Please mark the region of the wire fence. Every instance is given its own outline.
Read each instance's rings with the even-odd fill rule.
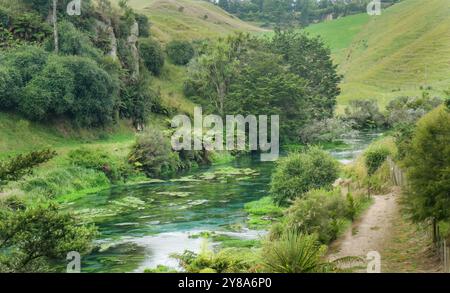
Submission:
[[[435,244],[434,243],[434,247],[439,258],[441,262],[443,271],[445,273],[450,273],[450,259],[449,261],[450,255],[450,249],[447,244],[447,240],[443,237],[442,236],[439,229],[439,226],[437,226],[437,240]]]

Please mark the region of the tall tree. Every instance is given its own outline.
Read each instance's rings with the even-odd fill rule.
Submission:
[[[437,241],[437,231],[436,226],[439,221],[450,219],[450,114],[450,110],[443,105],[438,108],[425,115],[418,123],[408,152],[405,159],[405,164],[407,168],[407,176],[409,184],[408,195],[408,202],[415,220],[420,221],[431,220],[433,227],[433,240]]]

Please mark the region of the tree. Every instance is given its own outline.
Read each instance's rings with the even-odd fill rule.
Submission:
[[[156,75],[159,75],[164,64],[164,55],[161,47],[157,41],[156,41],[149,38],[140,40],[139,44],[139,48],[140,56],[145,67],[151,72]]]
[[[0,185],[1,185],[9,181],[16,181],[25,175],[30,174],[35,167],[50,160],[51,159],[56,156],[56,152],[49,150],[44,150],[42,151],[35,151],[25,155],[19,155],[11,159],[1,162],[0,163]]]
[[[440,221],[450,219],[450,196],[449,192],[450,188],[450,110],[443,105],[429,113],[419,120],[413,135],[412,141],[404,161],[407,171],[407,176],[409,185],[408,192],[408,202],[414,219],[418,221],[432,220],[433,226],[433,241],[436,241],[437,237],[436,225]]]
[[[2,66],[9,67],[13,68],[19,72],[22,80],[21,86],[27,84],[35,75],[39,74],[46,65],[49,53],[39,47],[35,46],[23,46],[7,51],[4,56],[3,60],[0,60],[0,63],[3,63]]]
[[[120,109],[119,109],[121,117],[132,119],[134,126],[139,130],[143,130],[145,124],[149,118],[153,107],[159,105],[159,97],[150,87],[149,80],[142,74],[138,81],[132,81],[122,88],[121,95]]]
[[[16,107],[21,91],[22,81],[20,73],[14,68],[10,67],[0,67],[0,109],[4,110],[14,108]]]
[[[384,127],[386,124],[386,120],[383,114],[380,112],[377,101],[371,100],[351,100],[349,106],[345,108],[345,115],[344,119],[348,121],[353,122],[354,127],[358,129],[374,129]]]
[[[226,100],[233,78],[237,75],[239,64],[239,56],[245,51],[245,45],[248,40],[248,36],[242,34],[238,34],[224,39],[220,39],[216,42],[209,44],[206,50],[206,53],[202,55],[192,64],[188,70],[188,79],[185,86],[185,91],[188,96],[197,96],[205,103],[210,104],[215,112],[221,115],[225,114]]]
[[[368,183],[368,195],[370,198],[371,178],[375,173],[382,165],[390,154],[390,150],[385,147],[381,146],[374,146],[367,149],[364,154],[364,162],[367,170],[368,180],[367,185]]]
[[[0,254],[0,271],[5,272],[41,272],[52,271],[51,266],[55,262],[64,263],[68,252],[76,251],[82,254],[89,252],[91,248],[91,244],[96,232],[94,226],[84,226],[80,225],[78,220],[72,215],[64,212],[60,212],[60,207],[53,202],[43,201],[29,205],[19,200],[13,198],[2,202],[0,206],[0,250],[9,252]]]
[[[58,52],[62,55],[74,55],[87,57],[91,58],[95,60],[99,60],[102,53],[99,49],[95,48],[93,44],[88,35],[82,32],[75,27],[71,22],[67,21],[60,21],[59,26],[60,30],[58,38]],[[54,43],[52,47],[47,49],[56,49]]]
[[[135,168],[144,172],[150,177],[157,177],[177,170],[176,164],[177,162],[175,155],[177,154],[172,151],[169,139],[165,137],[163,133],[157,129],[147,129],[143,134],[138,137],[133,147],[129,156],[129,161]]]
[[[282,56],[290,71],[307,81],[308,89],[307,94],[311,97],[310,101],[311,105],[311,116],[317,119],[328,118],[332,117],[336,102],[336,98],[340,93],[339,84],[342,78],[337,72],[337,65],[333,64],[330,51],[318,37],[311,37],[304,33],[296,32],[276,30],[273,39],[267,43],[267,48],[273,52]]]
[[[190,42],[186,41],[179,41],[175,40],[170,42],[167,46],[166,50],[169,58],[174,64],[179,65],[185,65],[194,57],[194,53],[195,53],[194,49]]]
[[[308,120],[309,105],[306,93],[306,81],[285,69],[278,55],[253,50],[246,53],[241,54],[241,63],[240,70],[235,76],[227,94],[225,108],[227,114],[258,115],[280,115],[280,140],[285,143],[298,140],[298,133]]]
[[[298,197],[303,197],[305,193],[312,189],[329,188],[333,182],[337,179],[338,173],[338,164],[331,155],[317,147],[312,147],[303,153],[297,153],[291,154],[284,158],[279,160],[275,171],[272,178],[270,192],[277,204],[286,204]]]
[[[40,74],[34,77],[32,81],[25,87],[24,94],[19,103],[19,108],[23,114],[32,119],[38,120],[49,119],[63,116],[69,118],[79,126],[103,126],[108,124],[112,120],[113,110],[117,101],[118,87],[110,75],[90,59],[76,56],[62,56],[52,55],[49,59],[47,64]]]

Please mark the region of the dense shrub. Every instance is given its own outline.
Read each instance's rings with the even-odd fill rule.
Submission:
[[[2,63],[13,68],[19,72],[22,79],[23,85],[27,83],[36,75],[40,73],[46,64],[49,55],[46,51],[39,47],[35,46],[22,46],[9,51],[4,55]]]
[[[172,151],[172,149],[169,138],[165,137],[161,131],[151,128],[152,129],[147,129],[145,133],[139,136],[129,155],[129,161],[135,168],[144,172],[151,177],[156,177],[170,173],[177,170],[177,165],[178,159],[177,154]]]
[[[171,41],[167,46],[166,50],[169,58],[174,64],[179,65],[186,65],[193,58],[195,53],[193,47],[190,42],[186,41],[180,41],[174,40],[176,41]]]
[[[74,73],[62,63],[61,57],[51,56],[48,63],[40,74],[31,80],[25,88],[19,103],[19,111],[28,118],[34,120],[43,120],[48,119],[56,115],[61,115],[67,113],[75,102],[75,95]]]
[[[151,89],[149,80],[141,75],[141,78],[137,81],[132,81],[123,87],[121,93],[121,102],[120,113],[121,117],[132,119],[133,123],[136,128],[142,127],[148,120],[152,111],[153,110],[161,108],[161,103],[159,95]]]
[[[390,166],[386,160],[384,160],[386,153],[393,158],[396,158],[398,154],[396,143],[393,137],[388,137],[381,139],[374,142],[365,149],[369,153],[370,167],[366,163],[367,158],[365,153],[360,154],[356,159],[353,164],[346,165],[343,169],[345,178],[352,178],[354,182],[358,182],[358,186],[354,186],[354,191],[362,196],[366,196],[368,191],[372,191],[380,194],[384,194],[390,191],[392,186]],[[371,190],[366,190],[360,189],[361,187],[360,182]]]
[[[326,152],[316,147],[313,147],[303,153],[294,153],[279,161],[274,174],[272,178],[270,191],[275,201],[279,204],[285,204],[290,200],[300,197],[305,193],[311,189],[326,187],[330,187],[336,179],[338,175],[338,165],[334,158]]]
[[[9,109],[13,108],[17,106],[19,96],[21,95],[21,91],[22,81],[20,73],[17,69],[10,67],[0,67],[0,110]]]
[[[117,85],[115,85],[110,75],[102,69],[93,61],[89,59],[81,57],[69,56],[65,57],[52,55],[49,59],[48,63],[39,76],[37,76],[25,87],[24,94],[19,103],[19,108],[24,115],[32,119],[38,120],[49,119],[58,116],[66,116],[74,121],[77,125],[84,126],[100,126],[108,124],[112,118],[114,104],[116,103]]]
[[[220,252],[215,253],[207,249],[206,245],[204,245],[198,254],[191,251],[186,251],[181,254],[176,254],[172,256],[178,260],[182,268],[189,273],[237,273],[248,272],[256,262],[256,258],[253,253],[244,249],[229,248],[218,251]]]
[[[145,15],[139,14],[137,15],[136,16],[136,20],[139,26],[139,37],[143,37],[146,38],[150,36],[150,25],[148,17]]]
[[[84,254],[90,251],[92,241],[96,234],[96,230],[94,226],[84,226],[79,224],[76,218],[72,215],[61,211],[61,208],[56,204],[52,202],[40,202],[33,204],[26,204],[18,200],[11,205],[11,200],[0,203],[0,250],[7,253],[0,254],[0,272],[41,272],[54,271],[55,263],[63,264],[68,252],[75,251]]]
[[[159,75],[164,64],[164,54],[160,45],[157,41],[147,38],[149,39],[141,39],[139,42],[139,50],[142,61],[145,67],[151,72],[156,75]]]
[[[345,108],[345,120],[354,122],[354,127],[358,129],[368,129],[381,128],[386,126],[386,120],[384,116],[380,111],[377,102],[373,100],[352,100],[349,106]]]
[[[430,97],[428,93],[424,93],[421,97],[400,97],[390,101],[386,108],[387,112],[387,122],[392,126],[397,126],[401,124],[406,124],[410,125],[416,123],[420,118],[433,109],[440,105],[443,101],[438,97]]]
[[[98,149],[96,150],[92,150],[84,148],[74,150],[69,153],[68,156],[70,164],[74,166],[78,166],[103,172],[108,178],[111,182],[115,182],[121,180],[126,180],[131,173],[131,166],[128,166],[126,163],[112,157],[107,153]]]
[[[74,55],[88,57],[98,60],[101,56],[101,52],[99,49],[95,48],[90,39],[86,34],[80,31],[70,22],[66,21],[62,21],[59,25],[59,53],[65,55]],[[47,44],[48,50],[53,50],[54,43],[50,40]]]
[[[337,118],[328,118],[323,120],[316,120],[312,121],[301,128],[299,134],[300,140],[303,144],[318,143],[329,142],[340,139],[346,137],[350,137],[356,135],[356,131],[352,130],[352,123],[347,121],[342,120]]]
[[[40,15],[33,13],[25,12],[21,14],[14,17],[11,22],[9,30],[10,30],[15,38],[28,42],[37,43],[43,42],[46,38],[50,36],[52,31],[50,25],[42,19]]]
[[[366,166],[368,175],[371,176],[377,171],[386,160],[389,155],[390,155],[390,150],[387,148],[382,146],[374,145],[376,146],[369,147],[364,153],[365,164]]]
[[[300,233],[313,234],[317,234],[320,242],[327,244],[336,239],[339,234],[345,226],[346,221],[351,220],[347,201],[337,190],[331,191],[320,190],[310,190],[303,198],[297,198],[286,212],[286,218],[285,229],[289,230],[291,229]]]

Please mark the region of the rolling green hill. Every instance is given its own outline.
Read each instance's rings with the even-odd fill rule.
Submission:
[[[185,39],[189,40],[211,38],[226,35],[232,32],[238,31],[253,32],[264,32],[262,28],[257,27],[245,22],[226,12],[214,4],[201,0],[130,0],[129,5],[135,10],[148,16],[152,24],[152,30],[153,36],[164,43],[173,39]]]
[[[450,88],[450,0],[405,0],[383,11],[381,16],[375,16],[359,15],[311,26],[306,30],[313,34],[321,35],[332,50],[335,59],[339,64],[339,70],[344,76],[339,104],[344,105],[351,99],[373,98],[378,100],[381,106],[386,105],[388,101],[396,97],[406,95],[420,95],[425,88],[435,95],[443,96],[443,91]]]

